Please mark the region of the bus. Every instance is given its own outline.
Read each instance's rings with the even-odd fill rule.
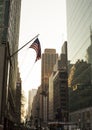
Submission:
[[[48,126],[49,130],[81,130],[78,128],[78,124],[73,122],[48,122]]]

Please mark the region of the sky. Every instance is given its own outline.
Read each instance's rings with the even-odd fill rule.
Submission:
[[[60,54],[62,45],[63,43],[66,39],[66,5],[65,1],[67,0],[22,0],[21,7],[20,29],[19,42],[19,48],[20,48],[37,35],[40,34],[38,38],[40,42],[41,46],[41,53],[44,53],[44,49],[49,48],[54,48],[58,54]],[[34,49],[28,47],[32,44],[33,41],[29,43],[29,44],[19,51],[18,56],[19,68],[20,74],[22,81],[22,86],[23,90],[27,92],[28,91],[32,89],[37,89],[41,84],[41,60],[38,60],[35,64],[36,53]]]

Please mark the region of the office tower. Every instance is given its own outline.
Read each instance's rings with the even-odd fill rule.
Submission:
[[[43,86],[43,89],[46,89],[46,85],[48,85],[48,83],[49,77],[53,70],[53,66],[54,66],[58,57],[58,54],[57,54],[55,49],[45,49],[44,53],[42,55],[42,84],[46,84]]]
[[[68,46],[68,52],[69,60],[71,60],[71,62],[75,63],[78,59],[82,60],[86,60],[87,50],[87,48],[91,45],[91,41],[92,39],[90,39],[90,30],[92,30],[92,16],[91,18],[92,12],[92,1],[90,0],[86,1],[82,0],[78,1],[79,0],[66,0],[67,8],[67,30]]]
[[[41,120],[40,116],[41,118],[40,107],[40,96],[41,90],[40,92],[41,86],[39,86],[37,90],[37,92],[33,99],[32,108],[31,119],[33,120],[31,122],[36,126],[34,127],[38,127],[36,128],[41,127]],[[35,123],[33,123],[33,122],[34,122]]]
[[[54,66],[58,57],[58,54],[57,54],[55,49],[45,49],[44,53],[42,55],[42,72],[40,73],[42,73],[41,77],[42,77],[41,81],[42,93],[42,106],[39,108],[41,108],[40,111],[42,112],[42,116],[41,117],[43,121],[43,122],[47,122],[48,118],[48,96],[49,82],[49,77],[51,74],[53,70],[53,66]]]
[[[16,123],[19,124],[21,123],[21,101],[22,95],[21,97],[22,93],[22,84],[19,71],[19,67],[17,73],[17,77],[16,90]]]
[[[49,79],[49,120],[56,121],[54,120],[59,121],[68,121],[68,108],[69,110],[68,105],[68,79],[67,74],[68,76],[67,63],[67,42],[64,42],[64,43],[62,47],[60,56],[55,65],[53,70],[52,74]]]
[[[67,18],[67,29],[68,47],[68,55],[69,59],[73,65],[69,71],[69,75],[70,93],[70,112],[71,120],[78,122],[79,126],[82,129],[92,129],[91,117],[92,117],[91,111],[92,103],[90,102],[92,99],[92,58],[92,0],[66,0]],[[90,108],[90,109],[87,108],[91,107]],[[73,113],[75,112],[76,114]],[[86,98],[83,98],[84,97]]]
[[[33,89],[29,91],[28,98],[28,118],[29,120],[32,114],[31,110],[32,112],[32,107],[33,99],[37,92],[37,89]]]
[[[15,102],[16,92],[17,72],[18,62],[17,58],[17,54],[13,56],[11,55],[17,50],[18,50],[19,31],[20,15],[21,4],[21,0],[0,0],[0,123],[2,124],[6,123],[4,126],[8,123],[9,124],[8,120],[9,121],[12,121],[14,124],[15,120]],[[3,128],[5,129],[7,128]]]

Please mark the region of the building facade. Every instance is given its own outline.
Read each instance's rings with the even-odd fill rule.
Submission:
[[[68,121],[68,108],[69,110],[68,105],[68,77],[67,62],[67,42],[64,42],[63,46],[62,47],[62,53],[61,53],[59,58],[56,63],[53,69],[52,75],[50,76],[49,81],[49,120],[56,121],[54,120],[59,121]]]
[[[82,0],[80,0],[80,2],[76,0],[66,0],[67,17],[67,30],[68,46],[68,54],[69,60],[73,63],[75,63],[78,59],[86,61],[92,63],[92,61],[89,61],[88,59],[88,53],[87,53],[89,46],[91,46],[92,41],[92,37],[91,39],[90,36],[92,32],[92,20],[91,13],[92,15],[92,10],[91,5],[92,7],[92,1],[90,0],[86,1]],[[91,57],[92,53],[90,54],[89,54]]]
[[[49,77],[51,74],[53,70],[53,68],[55,64],[58,57],[58,54],[57,54],[55,49],[45,49],[44,53],[42,55],[42,70],[41,74],[42,72],[41,77],[42,77],[41,81],[41,85],[42,89],[41,88],[42,92],[42,101],[41,105],[40,110],[42,113],[41,117],[43,121],[43,122],[47,122],[48,118],[48,107],[49,103],[48,105],[49,101],[48,103],[49,99],[48,95],[49,85]]]
[[[90,107],[91,104],[88,105],[87,102],[90,102],[91,98],[92,86],[92,47],[92,7],[92,0],[87,0],[89,1],[83,0],[79,0],[81,1],[75,0],[66,0],[67,18],[67,31],[68,49],[68,59],[72,62],[70,63],[74,64],[70,71],[69,72],[69,87],[72,88],[72,93],[70,94],[70,101],[73,101],[74,97],[77,101],[75,105],[72,102],[71,106],[74,110],[70,112],[70,116],[72,113],[72,117],[71,119],[78,114],[73,114],[79,112],[83,111],[85,113],[84,111],[89,110],[90,116],[91,114],[91,109],[86,109]],[[90,127],[85,126],[85,123],[82,122],[81,129],[92,129],[92,127],[91,118],[90,118],[89,122],[90,126],[89,124]],[[78,90],[79,93],[77,94],[80,95],[81,99],[82,100],[77,100],[79,96],[76,95]],[[82,101],[80,107],[77,106],[80,104],[80,101]],[[75,111],[74,109],[75,107],[76,109]],[[71,97],[72,94],[73,97]],[[83,98],[84,97],[86,98]],[[76,121],[77,123],[77,120]]]
[[[12,57],[12,54],[17,50],[18,50],[19,31],[20,17],[21,4],[21,0],[0,0],[0,51],[1,49],[0,54],[3,57],[0,57],[0,76],[1,74],[0,83],[0,123],[3,124],[7,121],[11,121],[15,122],[15,116],[16,100],[15,102],[16,96],[16,92],[17,74],[17,69],[18,65],[17,54]]]
[[[53,95],[54,97],[53,92],[54,94],[53,81],[53,77],[56,72],[53,70],[53,71],[49,78],[49,117],[48,117],[50,122],[50,120],[54,120],[54,100]]]
[[[32,111],[31,115],[32,119],[32,124],[35,125],[36,128],[41,127],[41,119],[40,106],[40,98],[41,94],[40,96],[41,90],[40,91],[41,87],[42,86],[39,86],[36,94],[33,99],[32,107]]]
[[[37,89],[33,89],[29,91],[28,98],[28,119],[30,119],[30,117],[32,114],[32,105],[34,97],[35,95],[36,97]]]
[[[22,95],[21,97],[22,93],[22,82],[20,77],[19,68],[18,69],[17,73],[17,77],[16,90],[16,123],[19,124],[21,123],[21,106],[22,102],[21,104],[22,97],[21,99]]]

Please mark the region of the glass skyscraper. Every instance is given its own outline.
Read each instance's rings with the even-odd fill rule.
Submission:
[[[68,59],[71,60],[72,64],[73,63],[77,62],[75,61],[79,59],[81,60],[82,59],[86,61],[88,61],[88,49],[90,46],[92,42],[90,38],[90,35],[92,35],[91,31],[92,29],[92,0],[66,0],[67,6],[67,29],[68,45],[68,55],[69,55]],[[92,64],[92,61],[90,61],[91,62]]]
[[[69,99],[70,105],[69,103],[70,113],[70,117],[72,121],[76,121],[81,129],[92,129],[92,102],[91,104],[92,98],[92,56],[92,0],[66,0],[66,4],[67,20],[67,32],[68,50],[68,59],[70,62],[69,71],[68,82],[69,88],[70,86],[69,93]]]

